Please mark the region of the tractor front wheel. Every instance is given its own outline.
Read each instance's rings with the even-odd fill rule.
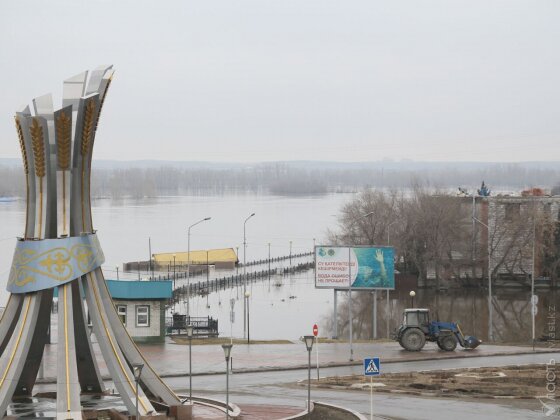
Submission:
[[[408,328],[403,334],[400,341],[402,347],[409,351],[420,351],[424,347],[426,339],[424,333],[418,328]]]
[[[457,342],[456,338],[452,335],[446,335],[437,339],[439,340],[437,341],[438,345],[442,350],[447,351],[454,351],[457,346]]]

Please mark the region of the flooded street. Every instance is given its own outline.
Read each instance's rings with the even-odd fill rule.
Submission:
[[[309,333],[313,324],[318,322],[321,336],[332,337],[334,292],[326,289],[315,289],[313,269],[292,275],[277,275],[272,277],[270,283],[267,279],[248,284],[248,289],[251,293],[250,311],[251,339],[295,339]],[[479,290],[464,288],[437,292],[432,289],[417,289],[413,307],[429,308],[433,319],[448,322],[458,322],[465,335],[472,335],[488,343],[488,295],[486,289]],[[530,291],[522,289],[497,289],[493,293],[493,323],[494,339],[499,342],[526,344],[531,342],[532,325],[530,298]],[[236,322],[233,327],[233,336],[242,336],[243,296],[242,286],[191,298],[191,316],[210,316],[229,321],[230,299],[235,299]],[[377,298],[377,338],[384,338],[400,324],[404,309],[412,307],[409,289],[401,286],[397,283],[397,290],[389,292],[389,304],[386,291],[379,291]],[[549,336],[551,326],[558,321],[558,305],[560,298],[557,291],[542,289],[536,291],[539,298],[536,320],[536,339]],[[371,339],[373,334],[372,321],[372,293],[363,291],[353,291],[354,323],[354,337],[358,339]],[[347,291],[338,291],[338,337],[347,340]],[[219,322],[220,335],[230,336],[229,323]],[[186,313],[186,302],[177,306],[178,312]]]

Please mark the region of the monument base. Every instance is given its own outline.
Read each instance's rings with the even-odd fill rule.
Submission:
[[[170,417],[174,417],[177,420],[192,420],[193,404],[191,403],[186,403],[183,405],[171,406],[169,412]]]

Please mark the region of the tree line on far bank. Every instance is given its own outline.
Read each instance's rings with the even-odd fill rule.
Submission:
[[[246,167],[221,169],[215,168],[178,168],[170,166],[143,168],[109,169],[96,169],[94,164],[92,180],[92,196],[97,197],[131,197],[135,198],[192,194],[219,194],[235,192],[247,192],[284,195],[297,195],[320,194],[332,192],[354,192],[367,188],[398,189],[409,189],[411,183],[419,180],[440,189],[454,190],[458,187],[472,188],[480,184],[481,180],[486,180],[496,189],[516,191],[532,186],[554,189],[556,193],[560,193],[560,187],[553,187],[560,182],[560,170],[531,168],[514,165],[497,164],[476,169],[468,168],[456,169],[439,167],[431,169],[406,169],[406,164],[398,169],[385,169],[379,165],[372,164],[369,168],[335,168],[311,166],[307,168],[302,164],[296,166],[289,163],[264,163]],[[24,197],[24,179],[22,169],[14,166],[0,167],[0,196]]]

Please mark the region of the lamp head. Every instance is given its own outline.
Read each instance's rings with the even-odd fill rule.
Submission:
[[[211,217],[208,217],[204,218],[204,222],[205,221],[211,220]]]
[[[415,291],[410,291],[409,295],[411,296],[409,297],[415,297],[416,294]]]
[[[315,338],[313,335],[307,335],[303,337],[306,347],[308,351],[311,351]]]
[[[133,373],[135,380],[139,380],[141,376],[142,370],[144,366],[144,364],[140,363],[132,363]]]
[[[231,350],[233,346],[232,344],[223,344],[222,346],[224,353],[226,361],[229,360],[231,354]]]
[[[248,298],[250,297],[250,292],[248,291],[245,292],[245,297]]]
[[[186,328],[186,333],[188,338],[192,338],[193,336],[193,327],[190,323]]]

